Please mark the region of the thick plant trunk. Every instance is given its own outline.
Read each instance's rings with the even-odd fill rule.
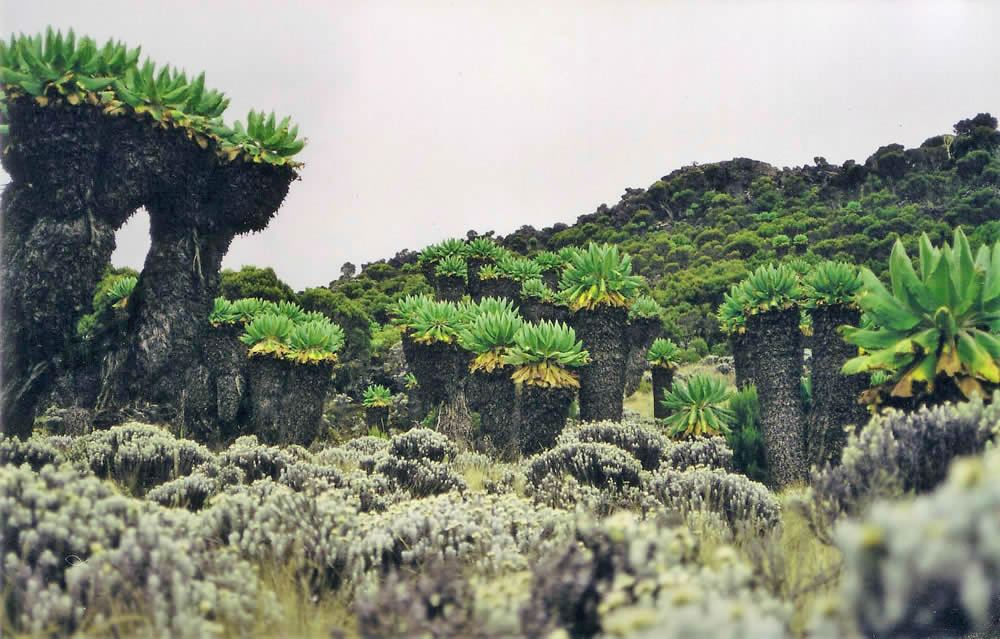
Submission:
[[[437,297],[442,300],[447,301],[456,302],[460,301],[465,294],[466,284],[464,280],[458,277],[444,276],[435,276],[435,286]]]
[[[752,354],[748,345],[748,339],[746,334],[734,334],[729,336],[729,341],[730,349],[733,355],[736,388],[741,390],[747,386],[755,384],[755,372],[753,369],[753,361]]]
[[[659,319],[637,318],[629,323],[627,330],[628,352],[625,377],[625,397],[631,396],[637,391],[647,366],[646,356],[653,342],[660,334],[662,330],[662,324]]]
[[[468,280],[467,285],[469,294],[472,299],[477,302],[481,300],[481,281],[479,277],[479,270],[487,263],[486,260],[479,258],[470,258],[467,260],[468,274]]]
[[[437,430],[464,449],[472,444],[473,426],[472,416],[467,403],[463,384],[459,384],[450,391],[447,397],[441,405],[438,415]]]
[[[527,299],[522,302],[520,306],[520,311],[525,320],[533,323],[537,323],[543,320],[554,322],[567,322],[569,319],[569,310],[565,307],[550,303],[532,299]]]
[[[480,287],[480,299],[484,297],[491,297],[511,300],[517,307],[520,303],[520,284],[513,280],[503,277],[489,280],[481,280]]]
[[[665,392],[671,388],[673,382],[674,372],[674,368],[666,368],[655,365],[652,369],[653,414],[655,419],[664,419],[669,416],[669,412],[667,408],[662,405]]]
[[[855,430],[867,423],[869,416],[866,407],[858,402],[859,396],[868,387],[866,375],[845,376],[840,371],[845,361],[856,355],[856,348],[844,340],[836,330],[842,325],[858,326],[860,321],[860,311],[841,305],[818,307],[812,311],[813,329],[811,370],[813,389],[813,402],[809,420],[807,451],[810,464],[839,463],[842,451],[847,439],[846,427],[853,425]]]
[[[772,479],[777,489],[806,479],[808,468],[805,446],[805,421],[801,403],[800,384],[803,362],[803,356],[798,307],[786,310],[769,312],[750,317],[747,322],[746,344],[754,360],[755,380],[761,407],[761,431]]]
[[[594,310],[582,310],[575,313],[572,320],[578,339],[582,340],[584,348],[590,352],[591,363],[580,369],[580,418],[582,422],[607,420],[620,421],[622,417],[625,381],[625,369],[627,352],[626,335],[626,310],[621,308],[601,307]]]
[[[365,410],[365,419],[366,425],[369,429],[374,428],[385,433],[388,429],[389,417],[389,407],[385,406],[378,406],[376,407],[367,407]]]
[[[560,289],[560,279],[561,273],[558,271],[550,270],[548,271],[544,271],[542,275],[542,280],[545,285],[553,291],[556,292]]]
[[[212,443],[219,443],[229,441],[240,433],[237,418],[246,387],[246,370],[248,362],[248,347],[238,340],[244,329],[241,324],[208,327],[204,337],[200,361],[187,373],[183,402],[183,413],[185,429],[193,438]]]
[[[518,453],[519,421],[517,412],[516,389],[511,377],[511,370],[505,368],[488,373],[477,372],[470,374],[467,386],[467,394],[469,406],[480,415],[480,427],[477,447],[507,461],[515,459]]]
[[[10,135],[1,140],[3,165],[13,180],[5,187],[0,212],[3,239],[0,347],[2,366],[2,400],[0,422],[6,434],[23,437],[30,434],[38,401],[50,388],[57,371],[65,366],[67,351],[73,345],[77,320],[90,309],[93,292],[114,250],[114,233],[117,228],[94,202],[95,184],[101,161],[102,114],[97,108],[61,106],[40,107],[30,98],[18,98],[8,103]]]
[[[463,380],[469,356],[456,345],[439,342],[428,344],[415,343],[408,335],[404,335],[403,342],[407,366],[417,379],[419,395],[427,405],[436,405],[446,400],[450,392],[456,388],[456,380]]]
[[[266,356],[255,356],[249,360],[247,375],[247,405],[245,419],[247,434],[255,434],[264,442],[272,444],[297,444],[308,446],[318,433],[322,422],[323,405],[328,391],[333,370],[333,364],[299,364]]]
[[[554,446],[557,438],[565,426],[568,411],[575,395],[574,389],[550,389],[529,385],[522,385],[519,390],[520,413],[523,426],[520,435],[520,446],[522,454],[526,456],[540,452]]]

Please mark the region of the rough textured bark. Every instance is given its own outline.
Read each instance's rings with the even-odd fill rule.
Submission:
[[[480,287],[481,298],[486,297],[504,298],[512,301],[516,307],[520,304],[520,284],[510,279],[503,277],[489,280],[481,280]]]
[[[442,300],[454,302],[460,301],[465,294],[466,290],[466,284],[463,278],[447,276],[436,276],[434,281],[437,297]]]
[[[447,399],[449,394],[464,377],[469,355],[456,345],[437,342],[430,344],[414,343],[409,336],[404,336],[403,341],[407,366],[417,379],[419,394],[425,403],[432,406],[439,404]]]
[[[467,280],[468,293],[473,300],[478,302],[481,298],[481,281],[479,277],[479,270],[488,262],[480,258],[470,258],[467,260],[468,272],[468,282]]]
[[[264,442],[274,444],[297,444],[308,446],[318,433],[322,422],[323,404],[328,391],[333,370],[333,364],[303,365],[266,356],[257,356],[250,359],[247,371],[248,384],[245,421],[249,434],[255,434]]]
[[[770,312],[750,317],[747,323],[746,343],[754,363],[756,383],[761,409],[761,431],[772,479],[777,489],[806,479],[808,468],[805,446],[805,423],[800,394],[800,379],[802,374],[803,356],[798,308]]]
[[[578,339],[582,340],[584,348],[590,352],[591,363],[580,369],[580,418],[582,422],[606,420],[620,421],[622,417],[625,381],[625,369],[627,352],[626,335],[627,312],[624,308],[601,307],[594,310],[582,310],[573,314],[572,321]]]
[[[664,419],[669,416],[669,410],[662,405],[664,393],[671,388],[675,370],[672,368],[666,368],[655,365],[652,369],[652,385],[653,397],[654,419]]]
[[[755,384],[755,373],[753,369],[753,360],[746,334],[734,334],[729,336],[729,344],[733,357],[736,388],[742,389],[749,385]]]
[[[637,391],[647,366],[646,356],[653,342],[662,333],[662,324],[658,318],[637,318],[629,323],[626,331],[628,348],[625,377],[625,397],[631,396]]]
[[[560,279],[561,273],[556,270],[543,271],[542,280],[545,285],[553,291],[558,291],[560,286]]]
[[[856,355],[856,347],[846,342],[837,331],[838,326],[845,325],[857,326],[860,321],[860,311],[841,305],[819,307],[812,311],[813,329],[811,370],[813,389],[813,402],[808,424],[807,451],[810,464],[839,463],[842,449],[847,439],[845,428],[852,425],[857,429],[867,423],[869,416],[866,407],[858,403],[859,395],[868,387],[866,375],[845,376],[839,373],[845,361]]]
[[[520,311],[525,320],[533,323],[537,323],[543,320],[555,322],[568,322],[570,315],[566,307],[533,299],[527,299],[522,302],[520,306]]]
[[[463,384],[456,384],[449,392],[446,398],[441,405],[438,415],[437,430],[463,448],[471,446],[472,442],[473,426],[472,416],[467,403]]]
[[[467,384],[467,397],[470,408],[480,414],[480,426],[477,447],[507,461],[515,459],[518,454],[519,420],[517,406],[515,385],[511,378],[512,371],[507,367],[490,373],[475,372],[470,374]]]
[[[10,135],[1,140],[3,166],[13,180],[5,187],[0,212],[3,238],[0,349],[3,383],[0,416],[4,433],[23,437],[30,434],[38,400],[51,388],[57,369],[64,368],[66,355],[74,339],[76,323],[90,308],[93,291],[113,253],[116,226],[94,200],[101,163],[102,116],[97,108],[60,106],[40,107],[30,98],[19,98],[8,103]]]
[[[245,328],[240,324],[209,327],[204,336],[199,361],[187,372],[183,399],[183,417],[186,431],[199,440],[214,443],[226,442],[240,434],[237,418],[247,385],[246,372],[248,361],[248,348],[238,339]]]
[[[367,428],[375,428],[381,431],[387,431],[389,419],[389,407],[385,406],[367,407],[365,410],[365,419]]]
[[[574,389],[550,389],[529,385],[522,385],[519,389],[519,399],[521,420],[520,439],[521,453],[526,456],[534,454],[552,447],[565,425],[569,408],[575,396]]]

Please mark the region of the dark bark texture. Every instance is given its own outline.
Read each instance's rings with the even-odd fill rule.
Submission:
[[[467,260],[468,272],[468,280],[467,284],[469,296],[474,300],[478,302],[481,298],[480,290],[481,288],[481,281],[479,277],[479,271],[488,261],[478,258],[470,258]]]
[[[481,280],[479,289],[482,297],[491,297],[507,299],[511,300],[515,306],[520,306],[520,284],[512,279],[502,277],[489,280]]]
[[[665,392],[671,388],[673,382],[674,372],[674,368],[666,368],[655,365],[652,369],[652,383],[654,419],[664,419],[669,416],[669,410],[662,405]]]
[[[568,322],[570,315],[569,311],[566,307],[534,299],[526,299],[520,306],[520,311],[525,320],[533,323],[537,323],[543,320],[555,322]]]
[[[366,426],[370,428],[375,428],[383,432],[388,429],[389,417],[389,407],[385,406],[369,407],[365,409],[365,416]]]
[[[414,343],[408,336],[404,336],[403,341],[407,366],[417,378],[419,394],[426,405],[433,406],[445,401],[461,384],[465,377],[470,356],[455,344],[448,344],[440,342],[429,344]]]
[[[633,320],[628,324],[627,331],[628,352],[625,376],[625,390],[624,395],[628,397],[635,393],[638,389],[647,366],[646,356],[653,342],[662,333],[662,324],[658,318],[638,318]]]
[[[560,287],[560,279],[561,273],[556,270],[543,271],[542,280],[545,285],[553,291],[558,291]]]
[[[297,444],[308,446],[318,433],[322,423],[323,404],[328,391],[333,370],[333,364],[303,365],[267,356],[250,357],[247,373],[247,400],[245,404],[246,415],[241,420],[247,424],[247,434],[255,434],[263,441],[270,444]]]
[[[798,307],[786,310],[770,312],[750,317],[747,322],[746,344],[749,349],[749,356],[754,359],[755,379],[761,408],[761,430],[772,479],[777,489],[806,479],[808,468],[805,450],[805,419],[802,407],[800,385],[803,363],[803,356]]]
[[[594,310],[582,310],[573,314],[572,321],[578,339],[582,340],[584,348],[590,352],[591,363],[580,369],[580,418],[582,422],[607,420],[620,421],[622,417],[625,381],[625,369],[627,356],[626,329],[627,312],[624,308],[601,307]]]
[[[519,398],[521,422],[520,435],[520,446],[522,454],[526,456],[540,452],[554,446],[557,438],[565,426],[568,411],[575,395],[574,389],[550,389],[529,385],[522,385],[519,390]]]
[[[238,340],[244,329],[241,324],[213,327],[209,326],[204,336],[197,363],[187,372],[183,397],[183,414],[186,430],[199,440],[215,443],[226,442],[241,434],[237,419],[247,386],[246,373],[248,362],[248,347]]]
[[[854,426],[855,431],[868,422],[869,416],[866,407],[858,402],[859,396],[868,386],[866,375],[843,376],[840,371],[844,363],[858,352],[855,347],[846,342],[836,330],[840,325],[858,326],[860,321],[860,311],[841,305],[819,307],[812,311],[813,329],[811,371],[813,390],[813,402],[808,424],[807,450],[810,464],[839,463],[842,450],[847,440],[847,427]]]
[[[511,378],[512,371],[507,367],[490,373],[477,372],[470,374],[467,384],[467,397],[470,408],[480,414],[480,430],[476,443],[478,449],[495,455],[507,461],[515,459],[518,454],[519,422],[515,385]]]
[[[734,362],[735,381],[737,389],[742,389],[749,385],[755,384],[755,373],[752,368],[753,362],[746,334],[734,334],[729,336],[729,343]]]
[[[466,283],[462,278],[450,276],[435,276],[435,288],[437,296],[440,300],[455,302],[460,301],[466,292]]]

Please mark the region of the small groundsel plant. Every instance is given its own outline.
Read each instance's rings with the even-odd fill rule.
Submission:
[[[113,308],[121,309],[126,307],[129,299],[135,288],[138,281],[136,277],[130,276],[125,276],[115,281],[108,292],[108,300]]]
[[[537,278],[524,281],[521,287],[521,297],[528,299],[551,303],[556,301],[556,294],[540,279]]]
[[[686,380],[675,381],[671,389],[665,392],[662,401],[672,414],[665,420],[671,435],[675,437],[697,437],[727,434],[733,421],[733,412],[726,406],[731,394],[725,381],[716,375],[697,374]]]
[[[537,324],[526,324],[517,331],[514,338],[515,343],[504,359],[504,363],[517,367],[512,377],[516,383],[548,388],[579,388],[579,382],[575,374],[569,370],[585,365],[590,361],[589,354],[583,347],[582,342],[576,339],[575,331],[564,323],[556,323],[544,321]]]
[[[653,298],[647,295],[639,295],[629,308],[629,320],[642,319],[655,319],[659,317],[661,312],[661,307]]]
[[[921,237],[917,270],[898,239],[890,257],[891,291],[867,268],[861,271],[864,288],[857,303],[874,324],[874,328],[846,328],[843,333],[846,340],[862,349],[863,353],[844,364],[843,373],[852,374],[888,371],[893,377],[884,387],[884,394],[905,398],[932,395],[939,384],[952,383],[966,397],[985,394],[984,385],[994,389],[1000,382],[1000,341],[993,331],[1000,318],[1000,243],[981,246],[974,256],[967,239],[961,229],[956,229],[953,242],[940,248],[932,246],[926,234]]]
[[[654,367],[669,369],[674,369],[679,365],[681,352],[679,347],[669,338],[657,338],[653,343],[647,353],[647,361]]]
[[[505,366],[504,359],[510,349],[515,343],[515,336],[524,324],[523,320],[513,311],[491,311],[478,314],[460,333],[460,346],[477,355],[470,365],[470,371],[489,373]]]
[[[362,403],[365,408],[381,408],[391,406],[392,402],[392,393],[387,387],[377,384],[371,384],[363,392]]]
[[[567,267],[563,273],[560,285],[564,296],[573,312],[584,309],[591,310],[604,306],[627,308],[638,293],[639,288],[642,284],[642,278],[632,274],[631,258],[626,254],[622,254],[616,246],[606,244],[602,245],[591,243],[585,250],[581,250],[571,258]]]

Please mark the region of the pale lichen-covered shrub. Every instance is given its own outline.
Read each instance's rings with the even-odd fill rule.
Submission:
[[[157,513],[147,513],[123,532],[119,547],[96,553],[66,573],[69,595],[96,628],[118,627],[117,633],[198,638],[210,635],[221,624],[241,635],[249,635],[257,623],[259,616],[275,618],[277,605],[273,595],[259,590],[256,572],[231,549],[210,547],[199,537],[177,534],[182,526]],[[138,618],[127,616],[126,612],[139,612]]]
[[[254,434],[237,438],[231,446],[219,454],[220,463],[232,465],[242,469],[246,475],[246,481],[253,482],[259,479],[268,478],[277,480],[286,467],[296,462],[295,456],[283,449],[275,446],[261,445]]]
[[[195,467],[213,459],[213,453],[202,445],[186,439],[177,439],[168,431],[160,427],[136,422],[131,422],[105,430],[96,431],[78,438],[78,448],[74,447],[74,455],[79,455],[98,477],[112,479],[140,494],[153,487],[175,478],[190,474]]]
[[[1000,451],[992,450],[982,458],[956,461],[945,481],[935,492],[910,501],[874,503],[864,521],[844,521],[836,527],[835,538],[844,556],[844,570],[841,582],[843,610],[854,618],[862,635],[891,638],[912,637],[963,637],[974,632],[990,636],[1000,630],[1000,458]]]
[[[339,588],[345,575],[349,546],[357,526],[359,507],[357,498],[341,490],[325,490],[325,485],[317,485],[315,491],[309,489],[299,492],[271,480],[264,479],[247,486],[234,487],[213,499],[211,506],[200,513],[200,534],[211,540],[234,547],[244,558],[279,569],[291,568],[301,583],[306,584],[312,594]]]
[[[664,451],[662,457],[663,466],[676,470],[684,470],[700,466],[728,470],[732,469],[733,452],[724,437],[716,436],[707,438],[700,438],[689,440],[671,441]]]
[[[335,488],[343,486],[344,480],[342,473],[335,468],[331,466],[303,461],[287,465],[281,472],[277,480],[278,482],[291,488],[296,491],[302,491],[309,487],[320,485],[330,488]]]
[[[223,465],[213,461],[200,465],[190,474],[165,483],[152,489],[145,495],[146,499],[166,507],[185,508],[191,511],[199,511],[211,497],[223,491],[227,487],[245,482],[245,474],[239,467],[228,465]]]
[[[343,474],[343,491],[357,498],[360,512],[384,512],[390,505],[410,499],[410,494],[399,487],[396,482],[381,474],[370,474],[361,470],[354,470]]]
[[[696,468],[684,471],[663,470],[656,474],[649,483],[649,492],[667,509],[685,516],[689,513],[697,511],[710,511],[721,516],[734,532],[748,531],[762,533],[772,529],[780,524],[781,507],[776,497],[763,485],[739,474],[729,473],[719,469]]]
[[[70,468],[44,467],[38,474],[25,467],[1,466],[0,475],[0,546],[3,550],[2,590],[5,609],[16,632],[39,633],[48,628],[57,628],[69,633],[79,628],[83,612],[66,591],[66,573],[72,565],[89,559],[94,553],[117,547],[125,530],[136,525],[142,512],[154,506],[116,494],[108,484]]]
[[[417,460],[425,459],[430,461],[441,462],[447,459],[453,459],[457,451],[456,447],[445,435],[426,428],[416,428],[396,436],[391,439],[388,451],[391,456],[404,459]]]
[[[314,455],[314,463],[335,467],[345,471],[360,469],[368,473],[373,473],[376,465],[388,456],[388,440],[378,440],[385,442],[385,445],[379,448],[363,446],[355,447],[349,446],[350,442],[342,446],[326,448]],[[378,439],[365,437],[360,439]]]
[[[607,443],[570,443],[557,446],[530,459],[527,463],[527,480],[529,484],[537,486],[546,478],[552,476],[560,477],[565,474],[570,475],[583,484],[599,487],[603,487],[611,483],[617,486],[641,484],[642,467],[636,458],[618,447]]]
[[[550,474],[545,476],[539,482],[526,484],[526,494],[541,504],[565,510],[579,511],[596,516],[606,516],[620,510],[643,511],[649,509],[650,498],[644,486],[628,484],[617,484],[611,480],[601,487],[581,482],[569,474]]]
[[[652,428],[633,422],[626,421],[620,422],[602,421],[587,423],[564,430],[558,439],[557,444],[566,444],[575,442],[604,443],[610,444],[622,449],[634,456],[646,471],[653,471],[659,467],[662,453],[670,446],[669,440]]]
[[[437,495],[453,491],[463,491],[468,488],[463,478],[457,475],[448,464],[434,461],[424,458],[413,459],[397,457],[390,455],[378,463],[375,469],[376,473],[384,476],[392,480],[402,489],[407,491],[415,498]]]
[[[455,560],[483,575],[493,575],[502,571],[527,569],[535,558],[563,542],[572,524],[569,514],[540,506],[514,495],[490,495],[482,493],[448,494],[391,505],[385,513],[362,514],[350,538],[350,571],[357,582],[368,572],[383,575],[402,568],[416,569],[433,560]]]
[[[875,499],[896,497],[909,493],[926,493],[944,481],[950,463],[957,458],[982,452],[988,442],[997,440],[1000,435],[1000,393],[994,395],[992,403],[986,406],[979,398],[958,405],[948,404],[907,414],[894,411],[870,421],[857,436],[852,436],[843,452],[840,465],[826,467],[813,473],[810,518],[817,531],[825,535],[830,525],[841,515],[860,515]]]
[[[58,465],[63,459],[60,450],[49,442],[47,437],[40,436],[36,434],[24,441],[17,438],[7,437],[0,433],[0,465],[20,466],[27,463],[33,470],[38,471],[44,466],[49,464]]]
[[[375,455],[378,453],[387,451],[390,445],[390,441],[388,439],[366,435],[352,439],[341,446],[343,449],[355,451],[369,455]]]

